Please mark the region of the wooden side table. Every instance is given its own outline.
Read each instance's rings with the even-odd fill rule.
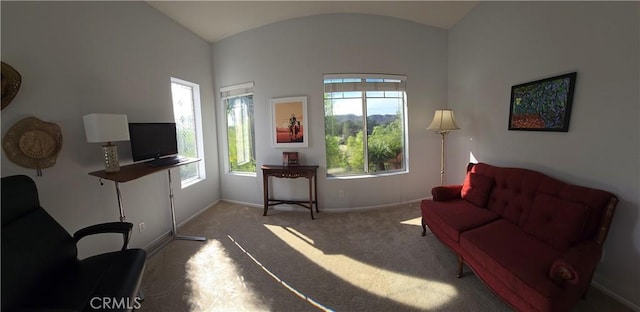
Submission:
[[[312,221],[314,218],[313,207],[319,214],[317,196],[317,170],[319,166],[315,165],[311,166],[293,165],[289,166],[273,165],[262,165],[261,168],[263,172],[263,184],[264,206],[264,211],[263,216],[266,216],[269,207],[281,204],[294,204],[309,209],[311,213]],[[309,194],[309,201],[287,200],[271,198],[269,192],[269,185],[268,181],[270,176],[278,178],[287,178],[291,179],[300,178],[307,178],[309,182],[309,186],[308,190]]]

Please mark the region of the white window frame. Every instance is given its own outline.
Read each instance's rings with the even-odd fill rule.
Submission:
[[[257,176],[257,164],[254,172],[246,171],[236,171],[232,170],[229,154],[229,139],[228,128],[229,126],[227,112],[228,99],[251,95],[251,96],[255,95],[253,90],[255,83],[253,82],[248,82],[244,83],[223,87],[220,90],[221,103],[225,127],[224,135],[225,149],[225,170],[227,174],[250,176]],[[255,141],[252,141],[252,147],[254,154],[252,156],[250,151],[245,151],[242,156],[247,160],[238,164],[244,164],[251,161],[251,156],[255,157]],[[252,125],[255,129],[255,116],[253,116]],[[248,117],[247,112],[243,109],[243,116]],[[251,134],[243,132],[242,135],[245,137]],[[236,136],[240,135],[238,132]],[[255,101],[254,106],[255,108]]]
[[[352,178],[374,177],[397,174],[403,174],[409,172],[408,152],[409,148],[408,143],[408,117],[406,87],[407,76],[403,75],[383,74],[323,74],[323,80],[324,94],[328,92],[349,92],[353,91],[362,92],[363,131],[365,132],[363,136],[363,156],[365,160],[365,167],[363,173],[342,174],[327,174],[328,177],[337,179]],[[395,170],[387,170],[376,173],[370,173],[367,165],[369,161],[368,148],[368,138],[366,134],[367,128],[366,115],[367,117],[367,91],[394,91],[403,92],[403,114],[402,119],[403,139],[403,168]],[[324,81],[333,79],[374,79],[399,80],[401,83],[393,82],[373,82],[331,83],[328,84]]]
[[[196,157],[201,160],[196,163],[197,169],[197,176],[184,179],[181,178],[181,188],[185,188],[198,182],[206,179],[206,175],[204,153],[204,139],[203,134],[200,92],[200,87],[198,84],[177,78],[171,77],[171,88],[173,88],[173,84],[176,84],[191,88],[192,92],[192,105],[194,120],[196,147]],[[172,94],[172,109],[174,104],[173,101],[173,91]],[[174,119],[177,117],[174,110]]]

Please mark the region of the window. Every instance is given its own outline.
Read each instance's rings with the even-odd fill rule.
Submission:
[[[201,158],[202,160],[198,162],[186,165],[180,166],[182,188],[205,178],[204,155],[201,116],[200,91],[197,84],[175,78],[171,78],[171,86],[174,116],[176,126],[178,147],[179,155],[192,158]]]
[[[325,136],[327,167],[328,174],[335,176],[375,174],[406,171],[405,155],[406,143],[405,135],[406,97],[405,91],[406,77],[391,75],[324,75]]]
[[[256,173],[255,148],[255,143],[253,93],[254,82],[244,84],[227,87],[221,89],[221,97],[226,109],[228,160],[229,172],[242,173]]]

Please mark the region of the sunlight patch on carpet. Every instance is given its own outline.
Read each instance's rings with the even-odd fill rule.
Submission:
[[[246,284],[243,277],[238,271],[234,264],[234,260],[229,257],[220,243],[216,240],[210,239],[201,249],[188,260],[185,266],[187,287],[188,291],[185,295],[190,306],[190,311],[256,311],[263,310],[266,305],[250,294],[253,293]]]
[[[448,284],[394,272],[365,263],[340,254],[326,254],[305,240],[293,234],[294,230],[288,227],[265,225],[265,227],[289,246],[320,267],[334,274],[338,277],[354,286],[374,294],[403,304],[421,309],[436,309],[455,299],[457,292],[456,288]]]
[[[229,239],[253,261],[264,271],[284,287],[293,293],[297,296],[306,301],[317,308],[322,311],[328,312],[332,312],[333,310],[322,305],[312,298],[299,291],[280,278],[272,272],[253,256],[247,251],[235,240],[231,236],[227,235]]]
[[[412,225],[422,226],[422,222],[421,217],[417,217],[419,218],[410,219],[400,222],[401,224]]]

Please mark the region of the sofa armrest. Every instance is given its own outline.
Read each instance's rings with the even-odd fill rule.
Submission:
[[[79,230],[75,232],[73,236],[76,243],[81,239],[89,235],[108,233],[118,233],[123,235],[123,245],[122,250],[127,249],[132,230],[133,224],[128,222],[112,222],[108,223],[105,223],[93,225]]]
[[[438,186],[431,189],[432,196],[434,201],[446,201],[461,198],[462,185],[447,185],[443,186]]]
[[[596,267],[601,258],[602,252],[601,246],[592,241],[584,241],[570,248],[559,258],[552,263],[549,273],[549,277],[557,283],[562,284],[566,283],[573,284],[589,284],[591,280]]]

